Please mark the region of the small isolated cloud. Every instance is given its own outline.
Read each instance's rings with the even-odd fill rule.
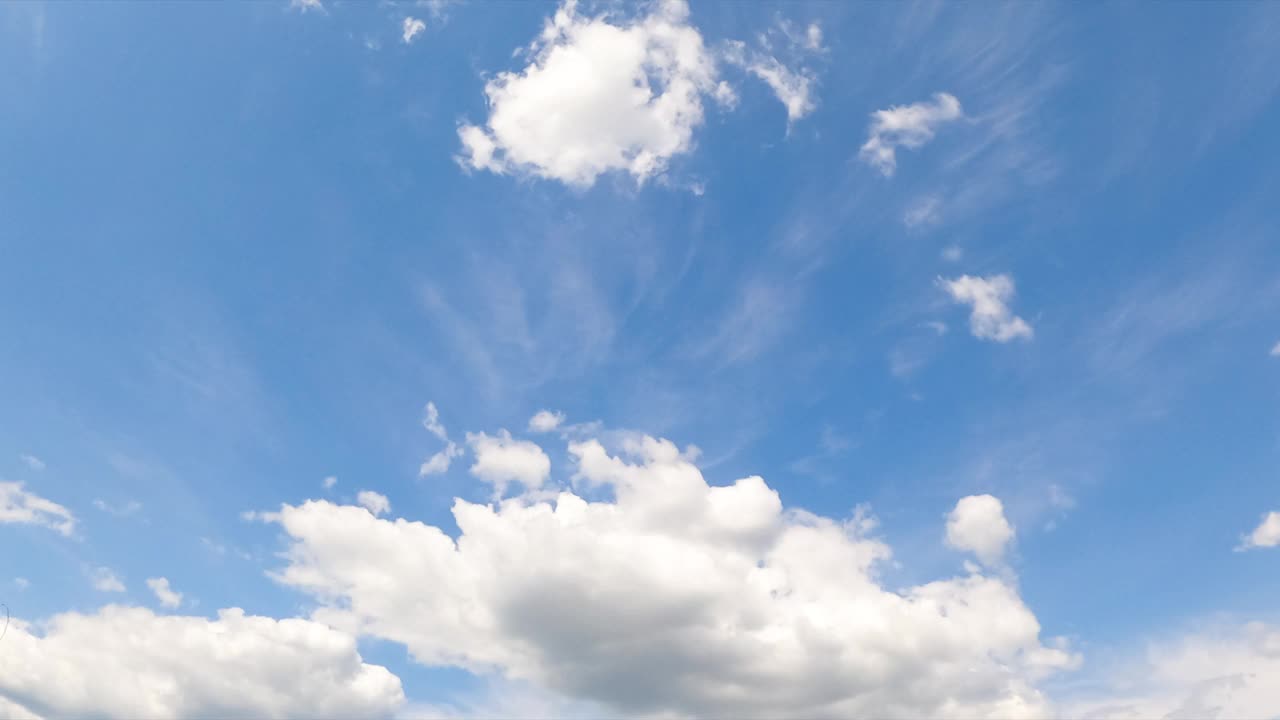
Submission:
[[[92,503],[95,508],[103,512],[113,515],[124,517],[132,515],[141,510],[142,504],[135,500],[130,500],[118,505],[114,505],[101,499],[95,499]]]
[[[149,578],[146,581],[147,586],[151,589],[162,606],[168,608],[176,608],[181,605],[183,598],[183,594],[172,589],[169,580],[163,577]]]
[[[971,333],[978,338],[1003,343],[1019,338],[1031,339],[1034,333],[1032,327],[1021,318],[1013,315],[1007,303],[1012,299],[1015,293],[1014,280],[1008,275],[1003,274],[994,276],[980,277],[965,275],[955,279],[939,279],[939,284],[950,295],[954,302],[971,306],[970,323]]]
[[[1002,501],[991,495],[985,494],[963,497],[947,516],[946,529],[946,543],[953,548],[974,553],[982,563],[988,566],[1001,565],[1007,547],[1014,537],[1015,531],[1004,516]]]
[[[532,417],[528,423],[528,431],[535,432],[541,433],[550,432],[561,426],[565,419],[564,413],[558,412],[554,412],[547,410],[541,410]]]
[[[944,248],[940,253],[942,259],[948,262],[957,262],[963,258],[963,250],[960,246],[952,245]]]
[[[469,470],[473,476],[494,486],[496,496],[501,497],[508,483],[517,482],[530,490],[540,488],[550,472],[550,460],[542,448],[533,442],[513,439],[507,430],[500,430],[496,436],[490,436],[484,433],[468,433],[466,438],[475,456],[475,461]]]
[[[22,454],[18,457],[25,466],[34,471],[42,471],[46,469],[46,463],[36,456],[29,454]]]
[[[716,63],[698,30],[689,24],[689,10],[684,0],[668,0],[653,5],[650,15],[615,22],[606,17],[582,17],[572,0],[563,3],[527,51],[528,65],[518,72],[501,72],[484,87],[490,114],[484,125],[463,124],[458,130],[462,148],[459,160],[465,167],[499,173],[520,172],[581,187],[591,186],[601,174],[618,170],[641,182],[662,173],[671,159],[692,149],[694,130],[703,124],[703,97],[716,91]]]
[[[76,521],[74,515],[65,507],[24,489],[24,484],[20,482],[0,482],[0,523],[14,523],[38,525],[52,529],[65,536],[70,536],[74,531]]]
[[[20,590],[26,590],[30,585],[29,580],[23,577],[16,577],[14,580],[14,585]]]
[[[1280,357],[1280,342],[1278,342],[1270,349],[1269,354],[1272,357]]]
[[[325,8],[321,0],[290,0],[289,8],[304,13],[315,11],[323,13],[326,12]]]
[[[788,126],[817,109],[816,93],[817,83],[816,73],[805,64],[805,58],[822,52],[822,32],[818,23],[811,24],[806,30],[797,31],[791,23],[783,20],[767,33],[759,37],[758,48],[749,49],[743,41],[730,40],[726,43],[723,55],[727,63],[741,68],[765,83],[787,110]],[[787,63],[778,58],[778,51],[787,56]]]
[[[441,474],[448,471],[453,459],[461,455],[463,450],[453,442],[449,442],[445,448],[431,456],[428,460],[422,463],[419,469],[419,476],[424,477],[435,474]]]
[[[1259,525],[1250,533],[1243,538],[1238,550],[1269,548],[1280,546],[1280,512],[1273,511],[1267,513],[1263,516]]]
[[[953,96],[947,93],[936,93],[932,102],[922,102],[904,106],[893,106],[886,110],[878,110],[872,113],[872,120],[869,130],[869,137],[860,150],[859,156],[863,161],[876,168],[885,176],[892,176],[896,169],[896,149],[900,147],[915,150],[932,140],[938,127],[962,117],[961,103]]]
[[[443,441],[448,441],[448,436],[445,427],[440,423],[438,410],[433,402],[428,402],[424,411],[424,416],[422,422],[424,428]]]
[[[116,574],[108,568],[104,567],[99,567],[91,572],[90,577],[91,583],[93,588],[101,592],[125,592],[126,588],[124,584]]]
[[[328,476],[323,479],[322,484],[325,489],[332,489],[336,485],[337,481],[337,476]]]
[[[319,622],[298,618],[280,619],[247,615],[238,608],[220,610],[215,618],[161,615],[145,608],[110,605],[93,614],[65,613],[33,624],[15,618],[4,637],[0,659],[0,697],[15,702],[29,714],[14,713],[0,702],[0,715],[5,717],[200,718],[230,717],[391,718],[405,704],[401,681],[384,667],[363,662],[355,638]]]
[[[929,196],[920,199],[910,205],[904,213],[903,222],[908,229],[937,224],[940,219],[940,212],[941,202],[937,197]]]
[[[423,20],[412,17],[404,17],[402,24],[402,41],[406,44],[412,43],[416,36],[417,36],[426,30],[426,24]]]
[[[366,490],[362,490],[357,495],[357,503],[375,516],[379,516],[390,512],[391,505],[387,497],[374,491]]]

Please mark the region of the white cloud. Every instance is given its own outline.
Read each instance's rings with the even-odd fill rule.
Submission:
[[[956,549],[972,552],[987,566],[996,566],[1002,563],[1006,548],[1013,539],[1015,531],[1004,516],[1002,501],[991,495],[986,494],[965,497],[959,500],[953,510],[948,514],[946,526],[946,542]]]
[[[808,26],[806,33],[806,47],[813,51],[818,51],[822,50],[823,34],[820,25],[816,23],[813,23]]]
[[[550,461],[543,449],[533,442],[513,439],[507,430],[500,430],[496,436],[490,436],[484,433],[468,433],[466,438],[475,456],[475,463],[469,468],[472,475],[494,486],[495,494],[500,497],[509,482],[518,482],[528,489],[538,489],[550,473]]]
[[[863,514],[841,521],[783,508],[777,494],[758,476],[710,487],[696,466],[671,442],[628,436],[621,456],[611,455],[596,439],[569,444],[577,463],[576,484],[612,491],[593,503],[567,490],[551,500],[543,492],[486,505],[454,500],[457,537],[421,522],[380,520],[359,508],[313,500],[272,514],[289,540],[286,566],[272,575],[287,585],[309,592],[322,605],[313,618],[355,632],[404,644],[417,662],[488,672],[570,698],[600,702],[613,714],[642,713],[703,716],[978,717],[1005,718],[1045,716],[1051,711],[1037,684],[1053,671],[1074,666],[1077,659],[1057,641],[1041,643],[1039,624],[1010,582],[976,573],[897,590],[880,585],[878,571],[891,555]]]
[[[126,592],[126,587],[116,574],[111,569],[104,567],[99,567],[91,572],[90,577],[91,582],[94,589],[101,592]]]
[[[424,21],[420,19],[412,17],[404,17],[402,25],[402,41],[406,44],[411,43],[417,35],[425,31],[426,25]]]
[[[1252,532],[1244,537],[1241,544],[1237,549],[1242,550],[1260,548],[1268,548],[1280,546],[1280,512],[1273,511],[1265,514],[1260,523]]]
[[[859,157],[865,162],[880,170],[886,176],[892,176],[896,168],[896,151],[898,147],[917,149],[932,140],[938,127],[962,117],[961,103],[953,96],[947,93],[935,93],[932,102],[922,102],[904,106],[893,106],[886,110],[878,110],[872,113],[872,120],[869,130],[869,138],[860,150]]]
[[[419,477],[425,477],[434,474],[446,473],[451,465],[452,460],[462,454],[462,449],[450,441],[444,449],[434,454],[419,467]]]
[[[816,109],[817,105],[812,95],[814,80],[811,76],[802,70],[792,70],[773,57],[756,58],[745,68],[766,83],[786,108],[789,122],[793,122],[802,118]]]
[[[976,337],[1002,343],[1018,338],[1029,339],[1033,337],[1033,329],[1020,317],[1013,315],[1007,303],[1015,294],[1014,280],[1008,275],[978,277],[966,275],[951,280],[939,279],[939,283],[956,303],[971,305],[970,326],[972,334]]]
[[[145,582],[155,595],[162,606],[168,608],[176,608],[181,605],[183,598],[183,594],[172,589],[169,580],[163,577],[149,578]]]
[[[323,479],[322,484],[325,489],[332,489],[336,485],[337,481],[337,476],[328,476]]]
[[[389,513],[391,511],[391,507],[388,497],[374,491],[362,490],[357,495],[357,504],[363,507],[376,516]]]
[[[517,171],[578,186],[591,186],[603,172],[622,171],[642,182],[663,172],[671,158],[691,150],[694,130],[703,123],[702,97],[716,90],[716,66],[697,29],[688,24],[688,8],[683,0],[664,0],[654,5],[651,14],[614,23],[604,16],[589,18],[577,15],[575,2],[569,0],[560,7],[528,50],[529,64],[520,72],[501,72],[484,87],[490,112],[485,126],[463,125],[458,130],[463,149],[459,161],[468,167],[502,173]]]
[[[129,516],[141,510],[142,506],[137,500],[130,500],[118,506],[110,504],[101,499],[95,499],[92,503],[95,508],[101,511],[112,515],[121,516]]]
[[[0,482],[0,523],[12,523],[31,524],[50,528],[68,537],[73,533],[76,521],[74,515],[66,508],[34,493],[24,490],[24,484],[20,482]]]
[[[441,440],[448,442],[448,437],[447,431],[440,421],[438,409],[433,402],[428,402],[424,412],[424,417],[422,421],[423,427]]]
[[[958,262],[963,256],[963,250],[960,246],[952,245],[946,247],[941,251],[940,255],[943,260],[950,262]]]
[[[541,410],[534,415],[528,422],[528,431],[535,432],[541,433],[550,432],[561,426],[565,419],[564,413],[558,412],[554,412],[547,410]]]
[[[4,638],[0,661],[0,695],[36,716],[129,718],[222,717],[390,717],[405,701],[399,679],[384,667],[363,663],[352,637],[313,621],[248,616],[236,608],[219,611],[216,621],[201,617],[160,616],[145,608],[108,606],[94,614],[64,613],[37,626],[15,619]],[[0,704],[5,717],[13,716]]]
[[[19,454],[19,460],[30,469],[36,471],[42,471],[46,469],[46,463],[38,457],[30,454]]]
[[[323,13],[326,12],[325,8],[321,0],[290,0],[289,7],[300,12],[305,13],[315,11]]]
[[[936,224],[940,219],[940,200],[933,195],[919,199],[906,209],[903,219],[904,226],[912,228]]]
[[[1100,697],[1082,699],[1065,705],[1062,716],[1109,720],[1143,720],[1150,718],[1274,718],[1280,703],[1280,627],[1254,622],[1235,626],[1216,626],[1169,641],[1151,645],[1140,660],[1106,673],[1111,685]]]
[[[1277,342],[1271,349],[1268,354],[1273,357],[1280,357],[1280,342]]]
[[[818,108],[815,96],[817,80],[814,72],[803,64],[803,56],[823,52],[821,27],[813,23],[804,32],[797,32],[789,22],[781,21],[777,27],[759,37],[759,49],[749,50],[744,42],[731,40],[726,43],[723,55],[725,60],[765,82],[786,109],[789,126]],[[789,55],[790,63],[784,63],[774,53],[775,41],[780,34],[783,39],[783,51]]]
[[[30,584],[29,580],[23,577],[17,577],[14,579],[14,583],[18,588],[20,590],[24,590],[28,588]]]

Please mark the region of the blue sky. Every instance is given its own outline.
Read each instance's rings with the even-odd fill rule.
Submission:
[[[330,705],[249,706],[250,714],[712,714],[743,709],[701,688],[643,703],[556,653],[578,644],[618,641],[608,624],[524,637],[495,596],[533,601],[510,587],[511,546],[578,546],[519,523],[517,509],[559,507],[553,489],[571,490],[623,517],[645,518],[663,483],[695,467],[712,487],[759,475],[785,506],[837,522],[874,517],[876,526],[849,530],[849,545],[893,549],[869,574],[879,592],[908,598],[913,587],[982,577],[1011,593],[1039,624],[1018,657],[1061,651],[1063,658],[995,671],[993,695],[937,687],[955,703],[907,707],[879,692],[777,707],[820,714],[1153,716],[1178,711],[1276,718],[1280,697],[1280,7],[1268,4],[15,3],[0,8],[0,599],[19,620],[9,641],[69,666],[91,654],[49,618],[71,612],[89,626],[109,620],[106,605],[146,609],[128,617],[157,628],[162,615],[208,628],[222,607],[260,618],[298,618],[357,644],[364,666],[386,666],[404,697],[353,699],[335,694]],[[82,705],[60,705],[51,670],[23,685],[0,686],[6,716],[194,714],[222,707],[178,676],[187,704],[115,705],[87,690]],[[477,538],[418,585],[365,587],[350,568],[428,554],[417,536],[392,539],[395,517]],[[467,596],[500,629],[484,641],[377,597]],[[497,514],[510,554],[480,552],[482,530],[461,530],[453,498]],[[614,546],[618,568],[667,544],[712,542],[688,530],[644,526],[654,544]],[[704,688],[738,676],[707,660],[683,678]],[[343,553],[307,523],[352,523]],[[635,474],[590,464],[595,441],[614,458],[631,457]],[[612,564],[578,567],[587,588],[611,588]],[[591,602],[551,582],[539,597],[557,607]],[[642,436],[698,449],[675,459],[642,444]],[[163,576],[183,598],[166,606],[146,582]],[[357,492],[383,494],[390,513],[365,512]],[[615,672],[645,687],[647,666],[622,663]],[[529,429],[538,410],[564,420],[548,433]],[[439,588],[472,571],[497,584]],[[421,465],[445,449],[449,467],[423,475]],[[852,595],[821,609],[855,615]],[[964,496],[1000,499],[991,507],[956,505]],[[424,426],[428,401],[438,410],[439,433]]]

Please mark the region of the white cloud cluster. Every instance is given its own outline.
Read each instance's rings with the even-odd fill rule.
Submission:
[[[728,43],[725,60],[742,68],[768,85],[780,102],[786,107],[789,125],[817,109],[815,94],[816,79],[812,71],[802,66],[789,66],[767,51],[748,51],[745,44],[739,40]],[[810,50],[820,49],[821,34],[819,29],[818,34],[819,47],[809,48],[807,37],[802,46]]]
[[[402,26],[402,39],[403,43],[408,44],[412,43],[414,39],[426,29],[426,25],[423,20],[408,16],[403,19]]]
[[[216,621],[201,617],[160,616],[144,608],[108,606],[94,614],[64,613],[38,626],[14,619],[6,633],[0,655],[0,697],[30,716],[159,719],[182,717],[390,717],[405,701],[399,679],[384,667],[363,663],[352,637],[313,621],[246,616],[241,609],[220,610]],[[0,702],[3,717],[24,717]]]
[[[1033,328],[1020,317],[1013,315],[1008,305],[1015,293],[1014,281],[1008,274],[983,277],[964,275],[954,279],[939,279],[939,283],[955,302],[971,305],[970,330],[975,337],[1003,343],[1019,338],[1030,339],[1033,335]]]
[[[374,491],[366,490],[362,490],[357,495],[357,504],[366,509],[375,516],[386,514],[391,511],[391,504],[386,496]]]
[[[146,581],[147,586],[152,590],[162,607],[171,608],[176,608],[181,605],[183,598],[183,593],[173,590],[168,579],[164,577],[148,578]]]
[[[1253,531],[1244,537],[1242,542],[1238,549],[1270,548],[1280,546],[1280,512],[1273,511],[1265,514],[1260,523]]]
[[[1002,563],[1007,545],[1013,540],[1015,531],[1006,519],[1002,502],[990,494],[963,497],[948,515],[946,525],[946,541],[951,547],[974,553],[985,565],[994,566]]]
[[[528,423],[528,430],[532,432],[543,433],[554,431],[563,424],[565,417],[563,413],[546,410],[541,410],[531,417]]]
[[[38,525],[52,529],[68,537],[74,532],[76,521],[74,515],[65,507],[24,489],[24,484],[20,482],[0,482],[0,523],[14,523]]]
[[[514,439],[507,430],[500,430],[496,436],[490,436],[484,433],[468,433],[466,438],[476,458],[470,470],[473,476],[494,486],[496,496],[502,497],[509,482],[518,482],[529,490],[540,488],[550,472],[550,460],[542,448],[533,442]]]
[[[903,106],[893,106],[888,109],[873,112],[868,139],[860,149],[859,157],[886,176],[892,176],[896,169],[896,148],[917,149],[932,140],[939,125],[959,119],[962,115],[961,103],[954,96],[947,93],[935,93],[932,102],[921,102]]]
[[[656,4],[650,14],[614,25],[605,17],[586,18],[576,13],[576,3],[570,0],[560,7],[528,51],[530,62],[521,72],[501,72],[485,86],[490,112],[486,126],[463,125],[458,132],[464,150],[460,159],[466,166],[503,173],[517,170],[579,186],[590,186],[602,172],[624,171],[641,182],[663,171],[670,159],[691,149],[694,129],[703,123],[702,96],[715,91],[716,64],[697,29],[688,24],[688,8],[683,0],[665,0]]]
[[[1235,626],[1216,626],[1168,642],[1151,645],[1142,661],[1109,673],[1115,686],[1108,689],[1103,697],[1084,699],[1068,704],[1063,715],[1098,720],[1143,720],[1150,718],[1273,718],[1280,707],[1280,628],[1266,623],[1253,622]]]
[[[422,463],[419,469],[419,476],[424,477],[435,474],[440,474],[448,471],[453,459],[462,454],[462,449],[449,439],[447,431],[439,419],[439,412],[433,401],[428,403],[425,409],[423,427],[447,445]]]
[[[485,505],[454,501],[458,538],[420,522],[378,519],[359,508],[314,500],[270,514],[288,538],[287,565],[272,576],[313,595],[322,605],[315,620],[403,644],[418,662],[491,672],[571,698],[600,702],[615,712],[691,714],[696,716],[985,717],[1044,717],[1051,709],[1035,685],[1048,674],[1077,662],[1058,642],[1041,643],[1039,623],[1009,582],[977,573],[893,591],[880,585],[877,568],[890,557],[889,547],[867,535],[871,526],[862,515],[843,522],[783,508],[778,495],[758,476],[710,487],[696,466],[670,442],[641,437],[628,439],[617,457],[595,439],[569,444],[577,465],[574,484],[603,491],[613,499],[593,502],[566,490],[550,501],[543,492]]]

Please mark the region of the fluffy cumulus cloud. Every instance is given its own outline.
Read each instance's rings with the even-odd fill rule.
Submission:
[[[313,621],[249,616],[239,609],[222,610],[215,621],[203,617],[159,616],[144,608],[108,606],[93,614],[65,613],[37,625],[14,619],[6,633],[0,655],[0,698],[32,716],[148,719],[191,717],[390,717],[405,701],[399,679],[383,667],[363,663],[353,637]],[[4,717],[23,716],[20,712],[9,713],[0,701]]]
[[[183,594],[172,589],[169,580],[163,577],[156,578],[147,578],[146,583],[162,606],[168,608],[176,608],[181,605],[183,598]]]
[[[670,159],[691,149],[694,130],[703,123],[703,97],[716,89],[716,64],[697,29],[688,24],[688,6],[681,0],[667,0],[655,4],[650,14],[615,24],[606,17],[583,17],[572,0],[561,6],[528,51],[529,65],[519,72],[501,72],[485,86],[490,112],[485,126],[463,125],[458,132],[463,146],[461,161],[469,167],[503,173],[517,170],[579,186],[590,186],[602,172],[623,171],[641,182],[663,171]]]
[[[541,410],[532,417],[528,423],[528,429],[532,432],[536,432],[541,433],[550,432],[558,428],[564,421],[565,417],[563,413]]]
[[[69,536],[74,532],[76,521],[74,516],[66,507],[26,490],[22,482],[0,482],[0,523],[12,523],[36,525],[50,528],[63,535]]]
[[[1265,514],[1257,527],[1250,533],[1244,537],[1239,549],[1270,548],[1280,546],[1280,512],[1273,511]]]
[[[1033,335],[1033,328],[1021,318],[1013,314],[1008,304],[1015,294],[1014,281],[1008,274],[983,277],[964,275],[954,279],[939,279],[939,284],[950,296],[954,302],[971,306],[970,328],[973,335],[978,338],[1003,343],[1016,339],[1030,339]]]
[[[873,111],[868,139],[860,149],[859,157],[886,176],[892,176],[896,169],[896,148],[918,149],[933,139],[939,126],[958,119],[962,116],[962,108],[957,98],[947,93],[936,93],[931,102],[921,102],[903,106],[893,106],[888,109]]]
[[[357,495],[357,503],[376,516],[389,513],[391,509],[391,504],[386,496],[374,491],[366,490],[362,490]]]
[[[402,41],[406,44],[412,43],[417,36],[426,30],[426,25],[424,21],[420,19],[412,17],[404,17],[402,24]]]
[[[951,547],[974,553],[985,565],[997,565],[1002,562],[1006,548],[1014,537],[1014,529],[1006,519],[1002,502],[997,498],[988,494],[963,497],[946,518],[946,541]]]
[[[1235,626],[1221,625],[1188,634],[1177,639],[1153,644],[1141,659],[1109,672],[1112,686],[1099,698],[1090,698],[1066,704],[1064,716],[1106,720],[1142,720],[1152,718],[1274,718],[1280,706],[1280,628],[1267,623],[1253,622]]]
[[[505,430],[500,430],[496,436],[490,436],[484,433],[468,433],[466,437],[476,459],[470,470],[473,476],[494,486],[496,496],[501,496],[510,482],[518,482],[527,489],[539,489],[550,472],[550,460],[542,448],[533,442],[515,439]]]
[[[977,572],[901,589],[887,589],[877,575],[891,554],[864,513],[842,521],[784,508],[777,494],[758,476],[714,487],[672,442],[633,436],[612,452],[594,438],[568,445],[576,464],[572,490],[532,493],[488,505],[455,500],[456,537],[425,523],[377,518],[359,508],[314,500],[270,514],[287,539],[286,564],[272,575],[321,602],[314,619],[351,631],[404,644],[417,662],[487,672],[573,699],[599,703],[611,713],[669,713],[705,716],[916,717],[1044,717],[1052,710],[1036,685],[1048,675],[1077,662],[1059,641],[1041,641],[1039,623],[1009,581]]]
[[[111,569],[104,567],[99,567],[90,572],[90,580],[94,589],[100,592],[126,592],[126,587],[122,581]]]

